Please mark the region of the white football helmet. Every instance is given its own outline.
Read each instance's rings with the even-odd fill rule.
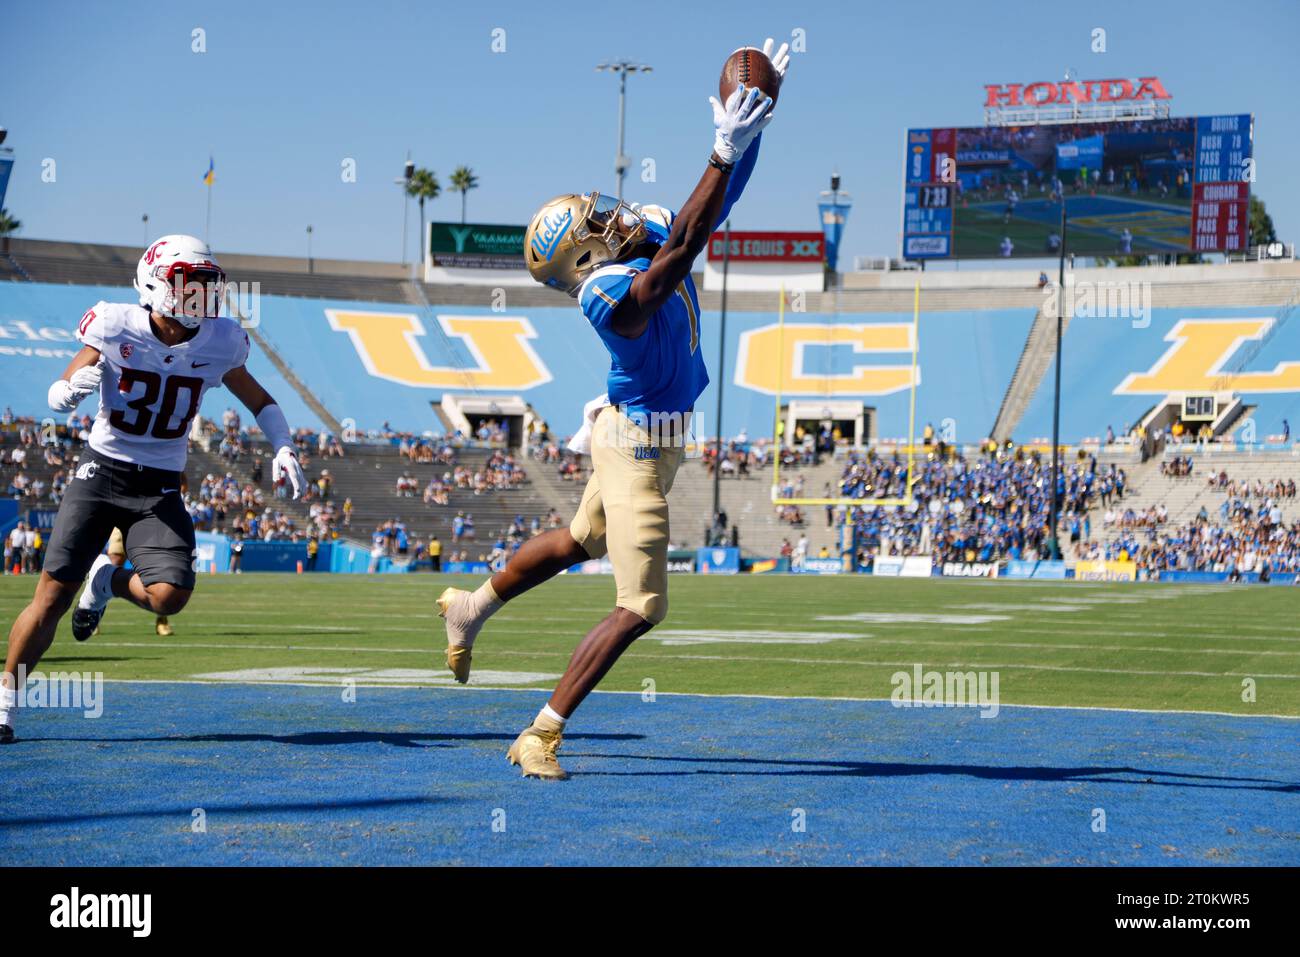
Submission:
[[[226,277],[207,244],[199,239],[189,235],[175,234],[161,237],[147,248],[139,261],[134,285],[140,296],[142,305],[162,315],[173,318],[187,328],[197,328],[204,318],[218,317],[225,291]]]

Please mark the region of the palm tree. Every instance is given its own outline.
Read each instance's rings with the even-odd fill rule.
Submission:
[[[406,185],[405,190],[408,196],[417,198],[420,211],[420,235],[421,263],[424,256],[423,245],[425,241],[425,222],[424,209],[425,201],[437,198],[441,192],[441,186],[434,171],[423,168],[416,168]]]
[[[21,222],[12,217],[7,209],[0,209],[0,235],[3,239],[3,250],[6,254],[9,249],[9,238],[21,228]]]
[[[478,179],[469,167],[461,166],[452,173],[450,179],[452,190],[462,193],[462,214],[461,223],[464,224],[466,219],[466,200],[468,191],[478,187]]]

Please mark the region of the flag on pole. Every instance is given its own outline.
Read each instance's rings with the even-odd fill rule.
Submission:
[[[210,159],[209,166],[201,181],[209,187],[213,185],[215,178],[215,172],[213,159],[210,154]]]

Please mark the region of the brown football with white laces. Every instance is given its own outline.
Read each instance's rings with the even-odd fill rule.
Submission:
[[[766,54],[760,49],[752,47],[743,47],[730,55],[724,63],[719,85],[719,99],[723,104],[739,84],[748,87],[758,87],[773,100],[774,106],[780,91],[781,77]]]

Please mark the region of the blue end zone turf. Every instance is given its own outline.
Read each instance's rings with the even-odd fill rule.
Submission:
[[[90,721],[73,711],[30,711],[19,715],[20,744],[0,749],[0,860],[12,865],[359,864],[1195,864],[1294,865],[1300,862],[1300,805],[1294,719],[1003,707],[994,719],[966,709],[898,709],[885,702],[756,699],[596,694],[585,705],[559,756],[574,778],[565,784],[523,780],[504,758],[507,745],[545,700],[542,693],[358,688],[356,704],[344,703],[340,687],[107,684],[104,717]],[[192,830],[196,807],[204,810],[206,834]],[[1105,832],[1094,832],[1095,808],[1105,812]]]

